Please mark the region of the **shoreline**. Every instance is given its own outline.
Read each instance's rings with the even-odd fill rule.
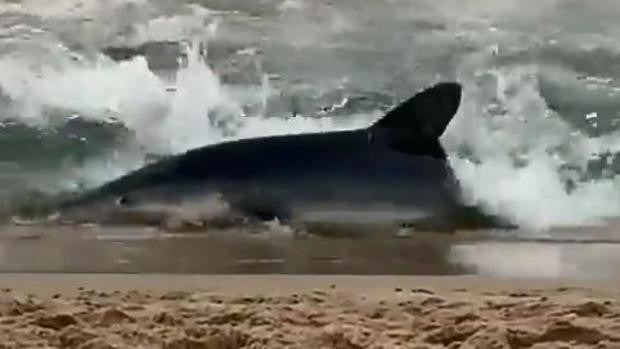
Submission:
[[[486,278],[525,278],[603,279],[611,280],[620,279],[620,269],[615,267],[620,261],[620,237],[612,227],[603,232],[568,231],[545,239],[526,235],[481,237],[473,235],[451,236],[436,234],[421,234],[406,238],[365,237],[355,238],[329,238],[316,236],[295,238],[271,232],[248,234],[242,231],[203,233],[166,234],[148,229],[122,227],[115,229],[105,228],[77,229],[65,228],[51,231],[40,227],[0,228],[0,273],[43,273],[70,274],[78,273],[109,274],[135,274],[275,275],[415,275],[422,276],[445,275],[479,275]]]
[[[384,275],[339,275],[231,274],[153,274],[130,273],[125,274],[113,273],[0,273],[0,284],[2,288],[22,293],[37,294],[43,296],[60,292],[70,293],[85,289],[95,289],[124,292],[138,289],[160,292],[188,291],[197,292],[224,292],[230,294],[264,294],[286,292],[309,292],[320,289],[331,290],[354,294],[360,292],[365,294],[391,292],[398,289],[403,290],[415,289],[421,287],[446,292],[463,289],[474,290],[484,290],[498,292],[519,289],[553,290],[560,288],[580,289],[604,292],[617,292],[620,297],[620,279],[524,278],[504,278],[469,275],[420,276]]]

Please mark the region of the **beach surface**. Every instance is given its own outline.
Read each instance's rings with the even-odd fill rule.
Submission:
[[[280,234],[234,234],[173,233],[144,229],[133,229],[15,227],[3,229],[0,238],[0,348],[162,348],[166,349],[303,348],[620,348],[620,279],[615,229],[590,235],[577,230],[535,239],[530,236],[437,235],[425,234],[401,238],[343,238],[307,237],[298,239]]]
[[[474,276],[396,276],[190,275],[50,274],[0,274],[0,347],[5,348],[620,348],[620,282],[526,279],[491,279]]]

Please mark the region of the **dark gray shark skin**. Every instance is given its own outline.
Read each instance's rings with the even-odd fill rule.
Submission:
[[[61,205],[60,217],[97,222],[111,222],[124,211],[155,204],[172,206],[190,202],[197,203],[217,195],[235,212],[262,220],[277,218],[281,221],[346,220],[368,221],[387,220],[422,228],[447,230],[498,227],[506,227],[505,223],[474,208],[462,204],[459,185],[453,173],[439,139],[458,110],[461,97],[461,86],[456,83],[439,83],[404,102],[369,127],[356,130],[266,137],[228,142],[197,148],[146,166]]]

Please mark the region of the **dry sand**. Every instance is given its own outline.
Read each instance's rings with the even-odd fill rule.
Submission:
[[[0,348],[227,348],[565,348],[620,348],[620,282],[593,283],[534,280],[490,280],[468,276],[428,277],[355,276],[226,276],[82,274],[2,274],[0,278]]]

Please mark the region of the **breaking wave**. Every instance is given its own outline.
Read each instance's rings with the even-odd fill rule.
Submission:
[[[29,189],[51,193],[96,185],[144,164],[151,158],[225,140],[275,134],[283,134],[364,127],[401,99],[438,80],[459,80],[465,87],[462,108],[442,139],[468,199],[527,227],[542,229],[554,226],[592,224],[620,214],[618,178],[618,87],[614,82],[620,71],[615,41],[592,28],[574,28],[562,18],[583,15],[584,8],[573,2],[543,1],[543,5],[556,10],[558,17],[542,17],[541,13],[510,16],[519,3],[465,5],[419,1],[414,5],[395,0],[382,7],[361,8],[348,0],[339,5],[320,2],[292,1],[267,2],[265,6],[225,5],[216,2],[209,8],[182,2],[175,5],[154,1],[117,1],[103,7],[95,1],[64,2],[61,10],[28,2],[7,5],[0,19],[0,172],[1,196],[9,207]],[[145,50],[120,62],[101,53],[106,46],[136,47],[150,43],[154,51]],[[157,52],[157,42],[166,41],[181,44],[180,56]],[[538,32],[531,31],[532,21],[546,23]],[[70,34],[78,30],[82,39]]]

